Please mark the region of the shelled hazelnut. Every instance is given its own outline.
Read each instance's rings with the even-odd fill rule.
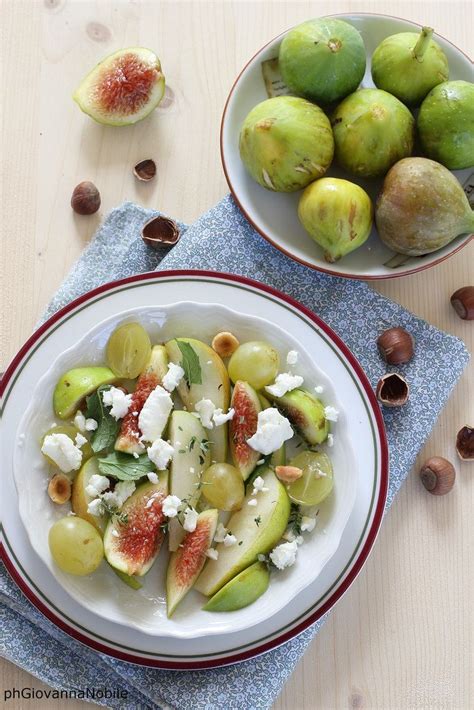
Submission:
[[[96,186],[91,181],[83,181],[74,188],[71,199],[71,207],[77,214],[84,215],[91,215],[99,210],[101,203],[100,194]]]

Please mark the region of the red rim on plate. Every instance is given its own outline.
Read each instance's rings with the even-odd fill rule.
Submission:
[[[256,225],[241,203],[232,183],[225,159],[223,143],[224,124],[230,100],[241,77],[249,66],[260,53],[277,39],[284,36],[292,28],[288,28],[265,44],[252,56],[239,73],[234,82],[225,103],[221,120],[220,135],[220,144],[221,160],[226,180],[233,198],[246,219],[259,234],[274,247],[293,260],[311,269],[339,277],[366,281],[383,280],[397,278],[414,274],[435,266],[441,263],[461,250],[474,238],[474,234],[469,235],[456,249],[434,261],[406,271],[398,271],[392,274],[376,275],[362,275],[342,273],[336,270],[323,267],[296,256],[272,240],[270,236]],[[405,22],[421,28],[420,24],[403,18],[379,13],[355,13],[356,16],[370,16],[381,17]],[[468,55],[438,32],[436,34],[471,61]],[[349,13],[328,14],[328,17],[337,17],[342,16],[347,17]]]
[[[9,573],[23,593],[38,610],[64,632],[92,649],[131,663],[165,669],[183,670],[211,668],[232,664],[252,658],[277,647],[298,635],[321,618],[344,594],[360,572],[373,546],[381,524],[388,490],[388,450],[383,419],[380,408],[366,375],[354,355],[335,332],[321,319],[301,303],[269,286],[245,277],[224,273],[194,270],[172,270],[146,273],[107,283],[79,297],[50,317],[26,342],[9,365],[0,383],[0,395],[4,394],[8,385],[14,378],[24,358],[40,339],[54,324],[86,302],[92,300],[97,296],[127,284],[156,279],[175,277],[185,278],[191,276],[207,278],[243,284],[255,290],[269,294],[300,312],[326,334],[348,361],[364,390],[376,424],[380,449],[380,485],[372,521],[362,548],[347,575],[322,606],[294,627],[270,640],[241,653],[230,653],[222,658],[199,661],[168,661],[142,657],[139,652],[135,654],[121,651],[115,647],[100,643],[77,630],[49,608],[39,597],[33,585],[10,555],[5,544],[1,545],[1,557]]]

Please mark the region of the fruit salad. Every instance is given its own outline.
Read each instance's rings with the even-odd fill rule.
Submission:
[[[332,493],[333,471],[328,451],[333,444],[331,429],[338,416],[337,409],[319,399],[324,387],[306,388],[296,349],[285,354],[285,363],[271,343],[259,340],[239,343],[238,334],[218,332],[210,344],[181,334],[165,343],[152,344],[145,328],[138,322],[124,322],[114,330],[105,346],[105,364],[71,369],[60,376],[53,394],[53,409],[58,423],[45,432],[39,446],[51,469],[47,493],[54,505],[71,507],[49,530],[49,548],[54,562],[62,571],[74,575],[90,575],[103,563],[132,589],[139,590],[142,578],[156,562],[162,547],[169,547],[166,587],[168,617],[192,588],[203,594],[203,610],[219,612],[236,610],[251,604],[267,590],[271,576],[295,564],[299,548],[317,527],[318,506]]]

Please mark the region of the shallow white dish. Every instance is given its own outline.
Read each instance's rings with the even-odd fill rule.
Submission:
[[[36,386],[19,428],[14,453],[14,472],[20,507],[20,514],[32,546],[57,580],[72,597],[99,616],[114,622],[134,627],[148,634],[189,638],[241,630],[258,623],[276,613],[290,600],[315,580],[338,546],[355,500],[359,471],[353,445],[350,424],[343,411],[352,407],[353,393],[343,395],[316,364],[319,352],[313,352],[313,360],[291,332],[285,332],[272,322],[254,316],[242,315],[219,304],[200,304],[183,302],[168,306],[141,307],[125,311],[98,324],[77,343],[58,357]],[[304,386],[311,390],[318,384],[324,387],[323,401],[336,407],[340,413],[339,421],[332,428],[335,433],[333,447],[327,451],[334,465],[335,479],[332,495],[318,508],[317,527],[313,533],[304,535],[305,544],[300,547],[295,565],[283,572],[273,574],[268,591],[250,607],[231,613],[213,613],[201,610],[206,598],[195,591],[191,591],[170,620],[166,614],[166,572],[168,557],[165,544],[151,571],[141,579],[144,588],[136,592],[123,584],[105,563],[93,574],[83,578],[65,574],[54,564],[48,548],[48,533],[52,524],[70,510],[69,504],[58,506],[52,503],[46,492],[51,470],[41,453],[38,442],[53,422],[52,395],[56,383],[62,374],[71,368],[105,363],[105,345],[116,325],[137,320],[146,328],[154,344],[182,336],[195,337],[210,343],[216,333],[224,329],[230,330],[241,341],[260,339],[270,342],[278,351],[283,369],[288,351],[296,349],[299,353],[298,363],[291,370],[305,377]]]
[[[366,280],[392,278],[418,272],[443,261],[467,244],[474,235],[462,235],[442,249],[422,257],[396,257],[393,262],[399,266],[387,266],[396,255],[381,242],[374,226],[371,235],[364,245],[332,265],[326,262],[321,249],[304,230],[297,217],[297,206],[301,193],[275,193],[260,186],[248,175],[240,158],[238,144],[241,125],[251,108],[268,97],[262,76],[261,65],[263,61],[278,57],[279,46],[286,31],[269,42],[249,61],[237,78],[231,90],[223,113],[221,129],[221,157],[228,184],[237,204],[256,230],[272,244],[288,256],[314,269],[340,276]],[[388,16],[368,14],[336,15],[360,30],[367,50],[367,68],[361,87],[374,87],[371,76],[371,56],[378,44],[387,36],[400,32],[418,32],[422,27],[409,21]],[[434,36],[446,54],[450,69],[450,79],[461,79],[472,82],[472,63],[466,55],[442,36]],[[334,163],[325,175],[344,178],[359,184],[369,193],[374,202],[381,189],[383,179],[361,180],[346,173]],[[473,172],[472,168],[453,172],[463,185]]]
[[[31,337],[8,368],[1,383],[2,403],[2,450],[5,463],[1,501],[3,529],[2,557],[9,571],[31,602],[60,628],[92,648],[131,662],[172,669],[205,668],[236,662],[271,649],[305,629],[324,614],[340,597],[356,577],[372,548],[383,515],[388,483],[388,458],[382,418],[371,388],[356,360],[336,335],[312,313],[296,302],[270,288],[240,277],[202,272],[164,272],[138,276],[102,286],[78,299],[54,316]],[[74,599],[34,550],[20,518],[18,494],[14,483],[13,464],[16,437],[33,391],[58,354],[76,346],[79,334],[89,332],[105,319],[115,319],[133,304],[136,308],[153,308],[158,302],[163,308],[182,300],[183,293],[194,303],[217,303],[232,309],[237,305],[242,316],[255,316],[276,324],[316,360],[318,367],[345,397],[338,399],[343,410],[342,425],[352,429],[351,441],[357,442],[356,450],[360,474],[354,504],[337,550],[316,578],[275,614],[248,628],[212,634],[206,629],[202,636],[184,639],[172,636],[152,635],[134,627],[98,615]],[[31,477],[39,473],[30,468]]]

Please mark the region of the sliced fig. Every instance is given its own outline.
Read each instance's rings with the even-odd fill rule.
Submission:
[[[157,484],[147,483],[141,484],[124,504],[120,512],[120,516],[113,516],[107,525],[104,536],[104,548],[107,561],[115,569],[128,575],[143,576],[151,567],[159,552],[164,535],[162,526],[165,521],[165,517],[162,509],[163,501],[167,494],[167,472],[160,472],[160,479]]]
[[[321,401],[309,392],[299,388],[291,391],[281,397],[276,397],[269,394],[269,397],[289,420],[309,445],[315,445],[320,444],[327,439],[329,431],[329,425],[325,417],[324,406]]]
[[[142,408],[150,393],[154,390],[156,386],[162,384],[162,380],[167,371],[168,363],[168,359],[165,347],[161,345],[157,345],[152,348],[150,359],[138,380],[136,388],[132,395],[131,405],[127,414],[122,421],[119,435],[115,444],[115,449],[130,454],[143,452],[143,447],[139,441],[140,433],[138,425],[138,416]]]
[[[211,546],[217,525],[218,515],[217,509],[210,509],[199,514],[195,530],[186,534],[180,547],[170,555],[167,573],[167,615],[171,616],[179,603],[190,590],[200,573],[207,559],[206,552]]]
[[[145,118],[155,109],[163,97],[165,88],[165,80],[158,57],[150,50],[139,46],[120,50],[102,60],[83,80],[72,97],[82,110],[97,122],[108,125],[121,126],[135,123]]]
[[[229,435],[230,449],[233,462],[241,473],[244,480],[248,478],[256,466],[261,454],[253,449],[247,444],[247,440],[256,433],[258,421],[258,414],[262,409],[258,395],[252,387],[246,382],[238,380],[235,385],[230,406],[235,410],[234,416],[230,423]]]

